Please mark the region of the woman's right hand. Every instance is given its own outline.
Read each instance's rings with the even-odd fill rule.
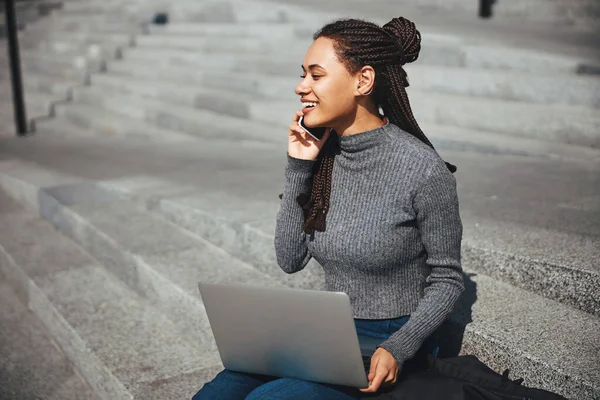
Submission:
[[[289,128],[288,137],[288,154],[294,158],[308,160],[316,160],[319,153],[330,135],[331,128],[328,128],[323,138],[319,142],[303,130],[298,123],[299,119],[304,115],[300,109],[294,115],[292,123]]]

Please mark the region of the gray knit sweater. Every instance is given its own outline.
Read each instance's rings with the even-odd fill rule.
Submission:
[[[425,339],[433,333],[449,315],[464,288],[461,265],[461,247],[462,229],[455,180],[436,151],[390,122],[380,128],[339,138],[341,152],[335,157],[329,210],[326,219],[326,230],[309,235],[302,233],[303,212],[296,199],[300,193],[311,194],[314,161],[297,159],[288,155],[281,207],[277,215],[275,246],[278,265],[290,275],[303,269],[312,256],[324,269],[326,290],[348,293],[355,319],[388,319],[411,314],[409,321],[380,346],[392,354],[401,367],[405,360],[412,358]]]

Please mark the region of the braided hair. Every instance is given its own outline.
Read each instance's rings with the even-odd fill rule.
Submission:
[[[419,56],[421,36],[414,23],[401,17],[393,19],[382,27],[366,21],[355,19],[343,19],[328,24],[314,34],[313,40],[323,37],[332,40],[335,52],[339,60],[351,74],[357,73],[366,65],[370,65],[375,70],[376,76],[373,93],[373,101],[383,109],[384,114],[392,124],[411,134],[429,146],[433,146],[418,125],[412,112],[405,88],[409,86],[406,73],[402,66],[416,60]],[[302,193],[297,199],[304,212],[303,231],[308,234],[318,231],[324,231],[326,226],[326,215],[329,208],[333,167],[338,138],[334,131],[319,153],[315,166],[313,183],[310,197]],[[449,170],[453,173],[457,170],[454,165],[446,163]]]

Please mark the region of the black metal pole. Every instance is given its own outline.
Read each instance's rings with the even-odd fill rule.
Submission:
[[[484,18],[491,18],[492,16],[492,7],[495,2],[495,0],[479,0],[479,17]]]
[[[27,126],[26,111],[24,101],[19,49],[18,40],[17,25],[14,0],[5,0],[5,8],[6,24],[8,43],[8,49],[11,75],[15,123],[17,128],[17,134],[21,136],[27,134]]]

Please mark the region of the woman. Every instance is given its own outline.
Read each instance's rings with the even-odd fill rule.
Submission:
[[[420,129],[412,113],[405,89],[409,85],[402,65],[417,59],[420,48],[420,35],[413,23],[403,18],[396,18],[382,27],[360,20],[340,20],[327,25],[316,34],[303,62],[304,75],[296,90],[305,108],[296,113],[289,130],[288,160],[281,206],[277,216],[275,243],[278,264],[287,273],[299,272],[313,256],[324,267],[326,290],[346,292],[351,299],[357,333],[383,339],[370,360],[369,387],[361,389],[224,370],[203,387],[194,399],[355,399],[393,387],[401,371],[407,372],[423,362],[428,352],[437,352],[431,335],[449,315],[464,288],[460,258],[462,231],[453,166],[443,161]],[[301,115],[308,127],[329,127],[322,141],[315,141],[298,126]]]

